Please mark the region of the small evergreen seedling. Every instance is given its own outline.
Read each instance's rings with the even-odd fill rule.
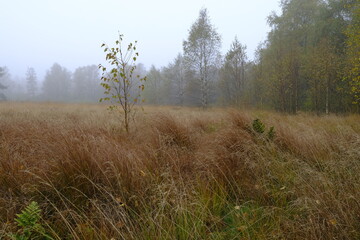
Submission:
[[[273,140],[275,136],[275,130],[273,126],[272,126],[267,132],[265,136],[265,131],[266,127],[264,123],[262,123],[259,119],[255,119],[252,124],[253,131],[254,131],[260,135],[258,136],[260,136],[267,139],[268,140]]]
[[[265,125],[258,119],[255,119],[252,124],[253,128],[254,131],[260,134],[264,133],[265,129]]]
[[[273,140],[275,136],[275,131],[273,125],[271,128],[270,126],[269,132],[268,130],[267,136],[269,140]]]

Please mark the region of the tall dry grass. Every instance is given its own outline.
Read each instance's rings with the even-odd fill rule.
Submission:
[[[148,107],[143,111],[139,110],[131,133],[127,134],[121,129],[119,115],[107,112],[105,106],[85,105],[10,103],[0,103],[0,238],[7,238],[6,234],[18,230],[13,218],[31,201],[38,201],[42,210],[42,224],[55,239],[320,239],[360,239],[360,116],[332,116],[320,117],[308,115],[291,116],[267,112],[245,112],[216,109],[205,111],[190,108]],[[261,119],[268,127],[275,126],[276,136],[272,141],[252,130],[251,123],[256,118]]]

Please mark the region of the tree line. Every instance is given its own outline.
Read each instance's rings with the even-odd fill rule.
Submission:
[[[246,47],[236,37],[224,57],[220,55],[221,38],[211,23],[206,9],[201,10],[198,18],[190,28],[188,37],[183,43],[183,50],[169,65],[158,70],[153,66],[148,73],[148,78],[145,90],[145,97],[149,103],[158,104],[167,104],[190,105],[205,107],[212,105],[266,108],[284,112],[293,113],[300,111],[312,111],[319,114],[324,113],[359,112],[360,94],[360,9],[358,0],[281,0],[281,14],[271,14],[268,18],[268,22],[271,28],[266,41],[258,46],[255,59],[251,61],[247,58]]]
[[[143,97],[147,104],[209,107],[214,106],[249,107],[275,110],[290,113],[301,111],[311,111],[319,114],[328,113],[359,112],[360,93],[360,5],[359,0],[281,0],[281,14],[272,13],[267,19],[271,29],[266,40],[258,46],[254,59],[249,61],[245,47],[236,36],[226,54],[222,56],[220,52],[221,44],[221,36],[211,22],[207,9],[201,9],[198,17],[189,30],[188,36],[183,43],[183,50],[167,66],[159,68],[152,66],[147,71],[142,64],[138,64],[137,69],[139,75],[143,76],[147,75]],[[56,101],[96,101],[103,96],[103,90],[100,86],[100,78],[97,65],[81,67],[72,73],[58,64],[54,64],[47,72],[40,91],[36,85],[36,72],[30,68],[26,73],[28,98],[33,99]],[[0,68],[0,79],[6,78],[6,68]],[[6,91],[6,84],[0,81],[0,93]],[[3,93],[0,97],[5,97]]]
[[[17,81],[20,79],[13,79],[6,67],[0,68],[0,99],[3,100],[42,101],[67,102],[97,102],[104,92],[100,85],[100,77],[97,66],[93,65],[78,67],[73,73],[64,67],[57,63],[54,63],[47,72],[42,82],[40,83],[34,68],[30,67],[28,68],[24,77],[26,83],[22,85]]]
[[[273,14],[267,19],[272,29],[266,42],[258,48],[256,60],[252,63],[251,76],[252,80],[251,87],[253,92],[251,101],[253,105],[270,107],[280,111],[292,113],[302,110],[312,111],[317,113],[342,112],[359,112],[360,97],[360,74],[359,70],[360,56],[360,49],[359,0],[283,0],[281,3],[282,15]]]

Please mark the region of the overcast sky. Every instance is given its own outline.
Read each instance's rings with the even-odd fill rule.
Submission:
[[[212,23],[222,37],[222,53],[225,53],[236,35],[241,43],[247,45],[248,56],[252,59],[259,42],[264,41],[269,30],[266,19],[272,11],[279,12],[279,0],[178,0],[174,1],[166,0],[104,0],[100,1],[90,0],[0,0],[0,66],[7,66],[13,76],[23,77],[28,67],[34,67],[41,81],[46,71],[55,61],[72,71],[81,66],[104,62],[104,53],[100,47],[103,42],[113,45],[119,32],[125,35],[125,42],[138,40],[139,59],[148,69],[153,64],[157,67],[165,66],[176,57],[178,53],[182,51],[182,42],[187,38],[190,27],[196,20],[202,7],[207,8]]]

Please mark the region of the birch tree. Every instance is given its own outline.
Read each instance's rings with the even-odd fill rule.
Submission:
[[[133,108],[135,104],[139,102],[140,94],[144,89],[144,85],[143,83],[146,79],[146,77],[142,77],[138,74],[136,74],[136,61],[139,54],[136,50],[137,40],[133,43],[129,43],[127,47],[123,48],[123,35],[119,35],[119,39],[115,43],[115,47],[110,47],[104,43],[102,46],[106,55],[107,64],[108,65],[99,64],[99,69],[102,69],[101,85],[105,90],[104,94],[108,95],[108,97],[101,98],[99,102],[106,101],[110,101],[112,104],[109,109],[119,109],[123,111],[123,121],[126,132],[130,132],[130,120],[133,113]],[[107,65],[110,69],[111,70],[107,70]],[[138,88],[134,89],[136,84]]]
[[[219,50],[221,46],[221,37],[216,31],[213,25],[211,24],[207,9],[204,8],[200,10],[199,16],[195,23],[191,27],[189,31],[189,35],[187,40],[183,42],[184,57],[188,67],[196,72],[199,83],[200,88],[201,100],[201,105],[204,109],[208,106],[209,102],[210,82],[213,79],[210,73],[217,61],[220,54]]]

